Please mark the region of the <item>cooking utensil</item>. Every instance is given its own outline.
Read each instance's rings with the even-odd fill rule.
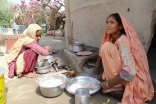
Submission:
[[[39,61],[41,62],[37,62],[36,66],[35,64],[36,72],[42,74],[47,73],[51,70],[51,66],[52,64],[48,62],[43,62]]]
[[[37,82],[40,88],[42,95],[46,97],[55,97],[61,95],[63,93],[66,83],[66,76],[62,74],[58,73],[52,73],[44,75],[39,78],[38,78],[36,82]]]
[[[67,69],[67,70],[71,68],[71,65],[65,64],[63,64],[57,67],[60,69],[63,68],[63,69]]]
[[[58,63],[53,63],[52,65],[54,68],[57,73],[59,71],[58,66],[57,68]]]
[[[53,56],[48,55],[50,56],[45,56],[43,59],[43,61],[51,63],[55,61],[54,60]]]
[[[68,72],[69,77],[75,77],[76,75],[76,70],[70,67],[72,66],[68,65],[64,64],[65,65],[59,66],[60,69],[60,67],[65,69],[69,71]]]
[[[63,70],[56,72],[57,73],[63,74],[69,72],[66,70]]]
[[[84,88],[88,89],[90,94],[92,94],[96,92],[100,89],[100,85],[99,87],[100,82],[96,79],[91,77],[85,76],[78,76],[80,77],[75,77],[69,80],[66,85],[66,89],[69,93],[74,94],[75,94],[75,90],[79,88]]]
[[[81,56],[88,56],[93,54],[93,52],[89,51],[80,51],[82,52],[77,52],[76,55]]]
[[[71,44],[68,44],[69,51],[76,52],[80,52],[84,50],[84,43],[79,42],[75,42]]]
[[[84,88],[78,88],[77,90],[76,88],[75,95],[75,104],[89,104],[89,99],[90,95],[89,94],[89,90]]]

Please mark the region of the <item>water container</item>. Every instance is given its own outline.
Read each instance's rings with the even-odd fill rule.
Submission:
[[[78,88],[77,90],[76,88],[75,95],[75,104],[89,104],[89,98],[90,94],[89,96],[89,90],[84,88]]]
[[[4,74],[6,70],[4,68],[0,67],[0,104],[6,104],[6,94],[5,87],[4,78]]]

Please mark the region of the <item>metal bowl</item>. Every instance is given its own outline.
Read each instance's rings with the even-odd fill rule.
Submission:
[[[79,88],[84,88],[88,89],[90,94],[92,94],[96,92],[101,88],[99,84],[101,83],[96,79],[92,77],[84,76],[78,76],[80,77],[76,77],[69,80],[66,85],[66,89],[69,93],[74,94],[75,94],[75,90]]]
[[[52,64],[48,62],[39,62],[35,65],[36,71],[36,72],[42,74],[47,73],[51,70],[51,66]]]
[[[46,97],[54,97],[58,96],[62,94],[64,90],[66,82],[66,76],[62,74],[58,73],[52,73],[44,75],[39,78],[38,78],[37,82],[40,88],[42,95]]]

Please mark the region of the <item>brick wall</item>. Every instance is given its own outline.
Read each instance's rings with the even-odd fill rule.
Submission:
[[[6,48],[7,54],[13,45],[17,40],[18,39],[13,39],[15,40],[5,40],[5,41]]]
[[[13,45],[18,39],[21,35],[22,34],[18,35],[6,35],[4,36],[5,40],[6,52],[8,53],[11,48]]]

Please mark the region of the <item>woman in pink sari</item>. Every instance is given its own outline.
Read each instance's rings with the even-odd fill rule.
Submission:
[[[34,67],[37,61],[38,55],[40,55],[47,56],[51,47],[49,46],[45,46],[43,49],[38,43],[41,37],[42,29],[39,25],[35,24],[30,24],[26,30],[24,31],[23,36],[20,37],[14,44],[11,49],[9,53],[6,57],[6,59],[8,63],[9,74],[7,75],[11,78],[13,78],[15,74],[16,75],[19,77],[23,76],[28,77],[33,77],[35,76],[35,72]]]
[[[149,71],[148,61],[143,47],[135,31],[131,25],[123,16],[118,14],[119,13],[115,13],[110,15],[107,19],[106,24],[106,31],[103,38],[100,50],[98,59],[95,65],[95,69],[97,69],[98,70],[101,60],[104,67],[104,71],[102,77],[104,81],[99,84],[103,88],[103,92],[111,91],[111,89],[119,89],[123,87],[124,85],[124,93],[122,98],[122,102],[119,104],[144,104],[152,99],[154,95],[154,90]]]

